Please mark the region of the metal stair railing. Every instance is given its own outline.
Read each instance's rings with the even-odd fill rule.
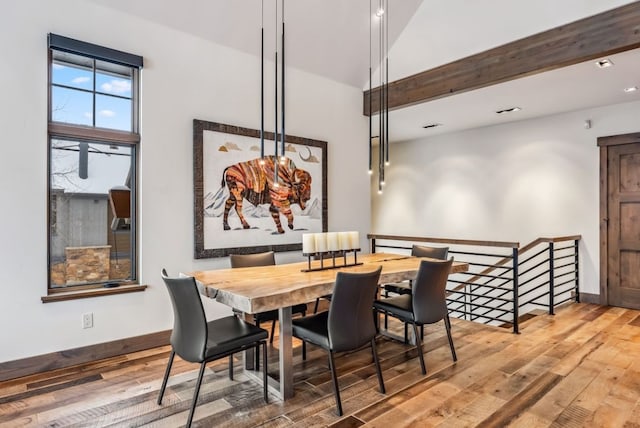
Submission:
[[[468,263],[470,267],[469,271],[451,275],[447,287],[447,300],[451,316],[488,324],[512,326],[514,333],[519,333],[519,317],[543,306],[552,315],[557,306],[572,300],[579,301],[579,235],[550,238],[539,238],[522,247],[517,242],[467,240],[440,238],[369,234],[372,252],[383,250],[410,252],[412,244],[446,244],[450,248],[449,252],[456,260]]]

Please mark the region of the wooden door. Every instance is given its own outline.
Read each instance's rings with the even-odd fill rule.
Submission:
[[[606,195],[601,195],[604,207],[601,206],[601,236],[604,248],[601,248],[601,270],[605,269],[604,284],[601,283],[601,302],[609,305],[640,309],[640,133],[621,136],[609,137],[608,144],[603,147],[607,159],[600,164],[607,170],[601,171],[602,191],[606,190]],[[616,142],[623,144],[610,144]]]

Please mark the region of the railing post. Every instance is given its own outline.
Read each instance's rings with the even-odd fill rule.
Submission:
[[[574,267],[575,275],[575,296],[576,302],[580,303],[579,281],[579,240],[575,240],[574,243],[574,251],[575,259],[574,263],[575,263]]]
[[[376,240],[377,239],[373,238],[371,240],[371,251],[372,253],[376,253]]]
[[[554,299],[555,295],[554,282],[554,275],[555,277],[554,268],[554,243],[550,241],[549,246],[549,305],[548,312],[550,315],[554,315]]]
[[[465,285],[465,293],[464,298],[465,304],[464,311],[465,309],[464,319],[466,320],[470,320],[471,318],[471,313],[470,315],[471,307],[469,303],[470,301],[470,295],[469,295],[472,291],[471,289],[472,285]]]
[[[519,300],[518,277],[518,248],[513,248],[513,259],[512,257],[513,268],[512,273],[513,271],[513,332],[518,335],[519,331]]]

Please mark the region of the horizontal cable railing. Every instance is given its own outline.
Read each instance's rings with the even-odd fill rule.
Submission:
[[[514,333],[519,333],[519,317],[538,308],[545,308],[552,315],[555,307],[574,299],[579,301],[579,235],[551,238],[539,238],[522,247],[516,242],[471,240],[370,234],[371,252],[392,252],[409,254],[414,244],[423,245],[448,246],[450,255],[457,261],[464,262],[470,266],[468,271],[450,275],[447,287],[447,301],[451,316],[488,324],[512,326]]]

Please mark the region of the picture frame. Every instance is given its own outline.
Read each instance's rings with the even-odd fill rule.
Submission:
[[[269,251],[296,251],[302,249],[302,233],[327,232],[327,142],[289,135],[285,136],[285,159],[278,162],[278,187],[272,186],[275,178],[274,151],[274,132],[264,132],[264,159],[260,151],[260,130],[195,119],[193,123],[194,201],[194,259],[224,257],[233,254],[248,254]]]

